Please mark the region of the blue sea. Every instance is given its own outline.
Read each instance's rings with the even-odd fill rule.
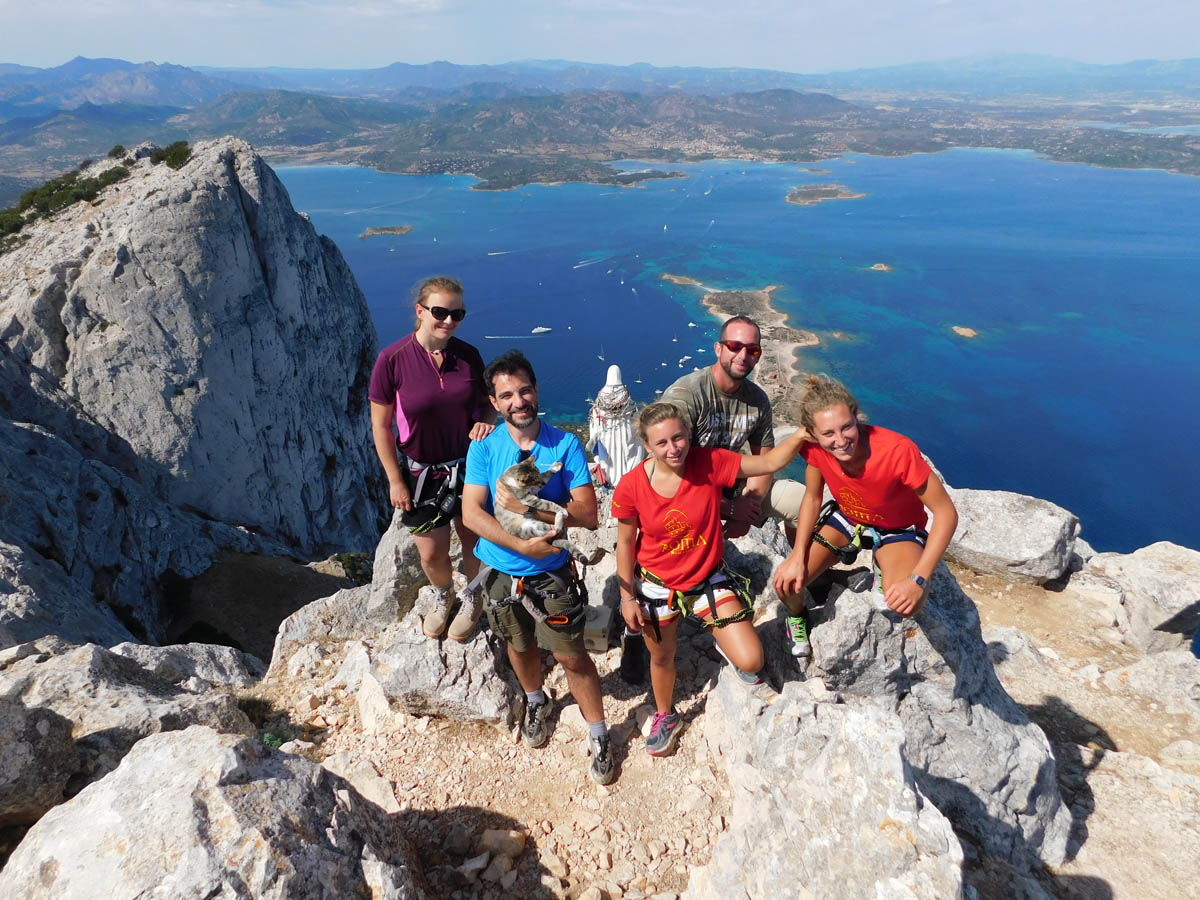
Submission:
[[[1097,549],[1127,551],[1164,539],[1200,549],[1200,480],[1193,455],[1200,447],[1200,179],[1154,171],[1120,171],[1051,162],[1025,152],[958,150],[899,158],[849,156],[812,167],[722,161],[670,166],[688,175],[627,188],[574,184],[480,193],[470,177],[389,175],[352,167],[280,168],[295,207],[341,247],[369,302],[382,345],[394,341],[413,326],[409,288],[428,273],[451,273],[464,280],[469,315],[458,332],[488,359],[513,346],[523,349],[539,372],[542,408],[553,418],[582,420],[610,362],[620,364],[637,400],[647,401],[692,366],[709,364],[716,329],[700,304],[701,289],[665,282],[663,273],[688,276],[716,289],[753,289],[780,284],[774,298],[795,326],[818,332],[823,343],[801,353],[803,369],[828,372],[848,383],[873,421],[914,437],[953,486],[1010,490],[1050,499],[1081,516],[1084,537]],[[804,207],[784,202],[792,186],[837,183],[868,196]],[[357,238],[365,227],[411,224],[409,235]],[[975,340],[953,334],[954,324],[978,330]]]

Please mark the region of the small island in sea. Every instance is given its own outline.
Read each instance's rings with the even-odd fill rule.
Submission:
[[[868,196],[864,193],[855,193],[845,186],[838,184],[815,184],[813,185],[803,185],[790,190],[786,198],[787,202],[798,205],[805,206],[815,205],[829,200],[858,199]]]
[[[973,328],[956,325],[951,327],[955,333],[962,337],[970,339],[978,337],[979,332]]]
[[[893,267],[881,262],[873,264],[869,268],[870,271],[891,272]]]
[[[409,233],[413,230],[413,226],[409,225],[369,227],[357,236],[362,239],[372,236],[387,235],[404,235]]]
[[[664,273],[661,277],[662,280],[679,285],[692,286],[702,286],[702,283],[695,279],[685,276]]]

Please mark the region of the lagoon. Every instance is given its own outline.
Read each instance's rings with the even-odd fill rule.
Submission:
[[[578,184],[531,186],[505,192],[473,192],[471,177],[390,175],[353,167],[280,168],[294,204],[341,247],[370,305],[382,345],[411,329],[410,287],[427,274],[446,272],[464,280],[469,315],[458,333],[488,359],[511,346],[522,347],[539,371],[543,409],[554,419],[582,420],[610,362],[620,363],[636,399],[645,402],[693,365],[710,362],[716,328],[700,304],[702,288],[662,280],[663,273],[686,276],[714,289],[751,289],[777,283],[774,300],[795,326],[819,333],[821,345],[801,351],[802,368],[828,372],[848,382],[873,420],[912,436],[954,486],[1011,490],[1051,499],[1081,516],[1084,538],[1098,549],[1127,551],[1162,539],[1200,548],[1200,523],[1187,513],[1200,506],[1200,484],[1191,454],[1200,443],[1200,352],[1200,179],[1158,172],[1109,170],[1047,161],[1025,152],[958,150],[899,158],[852,156],[820,163],[820,174],[804,166],[722,161],[671,166],[688,176],[622,188]],[[791,189],[818,183],[838,184],[861,196],[802,206],[785,202]],[[358,238],[368,227],[412,225],[409,234]]]

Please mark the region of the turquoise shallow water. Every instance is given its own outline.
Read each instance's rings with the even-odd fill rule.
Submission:
[[[525,349],[540,374],[542,406],[554,417],[581,419],[610,362],[620,362],[638,400],[647,400],[690,366],[709,362],[715,329],[699,304],[700,290],[662,282],[664,271],[728,289],[783,285],[774,297],[796,325],[822,334],[822,346],[804,351],[801,365],[845,379],[875,421],[914,437],[953,485],[1013,490],[1054,500],[1082,517],[1085,537],[1099,549],[1130,550],[1162,539],[1200,548],[1200,483],[1192,457],[1200,441],[1200,309],[1200,180],[1153,171],[1117,171],[1053,163],[1021,152],[959,151],[894,159],[854,156],[821,164],[823,175],[798,166],[720,162],[678,166],[689,176],[626,189],[587,185],[533,186],[502,193],[470,191],[470,177],[388,175],[349,167],[281,168],[294,204],[342,248],[370,303],[382,344],[411,328],[407,290],[426,273],[447,272],[464,279],[470,313],[459,333],[489,358],[513,345]],[[802,207],[784,202],[789,187],[837,182],[867,197]],[[409,235],[357,239],[366,226],[414,225]],[[973,341],[952,334],[952,324],[979,330]],[[553,328],[550,335],[530,336],[535,325]],[[870,271],[882,261],[891,272]]]

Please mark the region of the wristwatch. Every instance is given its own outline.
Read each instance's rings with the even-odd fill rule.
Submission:
[[[927,586],[927,580],[923,577],[914,573],[909,575],[909,579],[911,580],[923,589]]]

